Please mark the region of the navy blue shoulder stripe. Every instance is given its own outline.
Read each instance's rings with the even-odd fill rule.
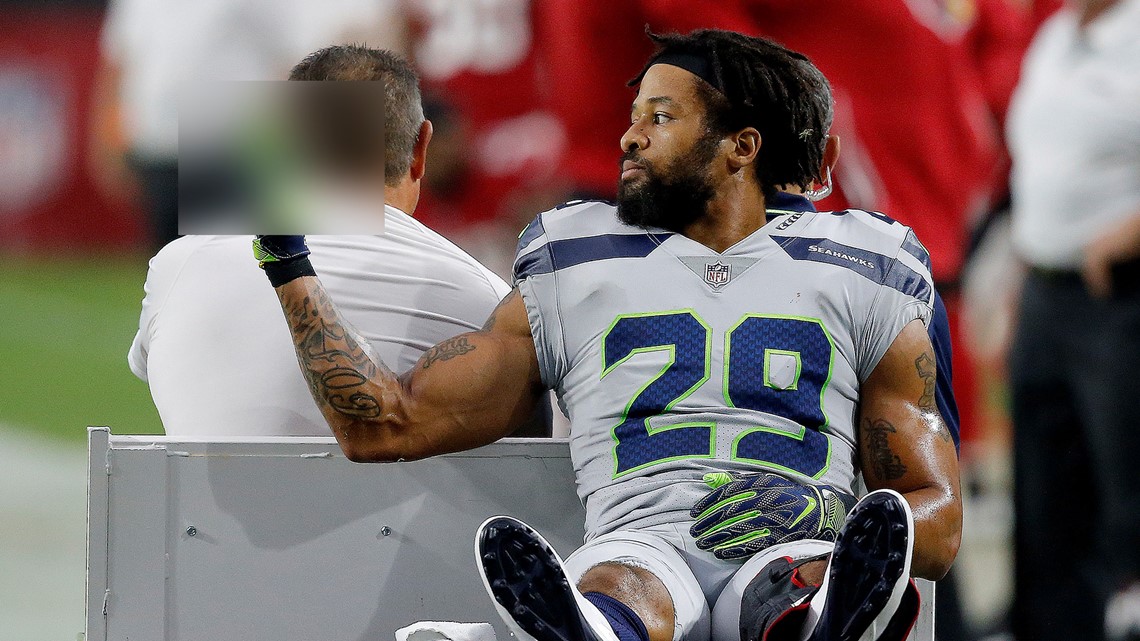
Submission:
[[[537,274],[550,273],[554,271],[550,245],[546,243],[531,252],[516,259],[513,269],[513,279],[515,283]]]
[[[772,237],[790,257],[796,260],[805,260],[829,264],[850,270],[870,280],[921,300],[928,301],[931,293],[929,282],[916,272],[887,256],[878,253],[841,244],[828,239],[800,237],[786,237],[773,235]]]
[[[929,252],[921,243],[917,238],[913,231],[909,231],[906,236],[902,245],[902,249],[915,258],[929,270],[933,271]]]
[[[515,280],[523,279],[533,275],[552,272],[589,262],[619,258],[641,258],[647,256],[673,233],[647,234],[610,234],[552,241],[519,258],[515,267]]]
[[[540,214],[523,230],[519,237],[518,244],[516,248],[516,254],[520,252],[533,241],[543,235],[545,231]]]

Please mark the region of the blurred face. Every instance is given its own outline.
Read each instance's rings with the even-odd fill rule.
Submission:
[[[665,64],[651,66],[644,76],[631,111],[631,125],[621,139],[623,151],[618,190],[618,216],[624,223],[644,227],[658,227],[679,232],[704,215],[715,192],[712,171],[721,136],[708,132],[705,122],[705,106],[697,91],[698,78],[686,70]]]

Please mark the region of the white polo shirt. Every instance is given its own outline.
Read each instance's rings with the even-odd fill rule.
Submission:
[[[1013,238],[1017,252],[1032,265],[1061,269],[1078,269],[1085,244],[1123,218],[1140,213],[1140,0],[1123,0],[1081,30],[1074,11],[1065,8],[1043,25],[1027,54],[1019,87],[1014,95],[1008,119],[1008,137],[1013,163]]]
[[[224,436],[331,435],[326,422],[312,398],[300,370],[289,330],[275,292],[252,256],[251,236],[187,236],[169,243],[150,262],[138,332],[127,356],[132,372],[148,383],[167,434],[182,436]],[[447,338],[479,328],[509,289],[505,282],[447,240],[399,210],[386,205],[383,236],[312,236],[307,239],[314,267],[342,314],[372,345],[381,359],[397,373],[411,368],[426,349]]]

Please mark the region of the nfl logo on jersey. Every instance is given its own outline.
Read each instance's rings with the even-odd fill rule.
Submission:
[[[719,261],[714,264],[707,264],[705,272],[705,281],[711,286],[715,288],[721,287],[729,282],[730,276],[730,266],[722,264]]]

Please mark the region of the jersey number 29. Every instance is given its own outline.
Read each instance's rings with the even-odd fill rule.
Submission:
[[[830,440],[818,431],[827,424],[822,399],[830,379],[834,343],[819,319],[748,314],[724,335],[723,397],[729,407],[749,409],[784,417],[800,425],[799,433],[760,425],[742,432],[732,442],[731,458],[819,479],[827,470],[830,458]],[[659,313],[618,316],[603,338],[603,379],[630,359],[642,353],[664,351],[670,356],[666,365],[636,392],[625,408],[622,422],[613,427],[615,478],[663,462],[687,458],[713,458],[716,453],[716,424],[707,422],[681,422],[658,427],[650,426],[650,420],[668,412],[708,381],[712,362],[712,330],[692,309]]]

